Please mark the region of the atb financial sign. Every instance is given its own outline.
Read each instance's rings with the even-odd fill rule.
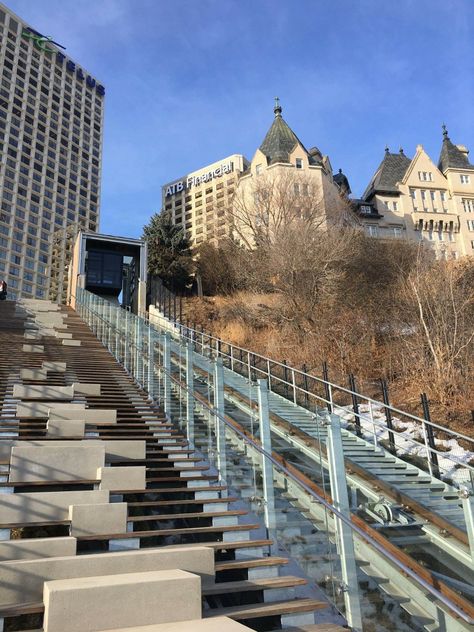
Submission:
[[[232,173],[234,169],[234,163],[230,161],[226,163],[223,163],[214,169],[199,175],[191,175],[172,184],[166,186],[165,191],[165,197],[167,197],[199,185],[206,182],[209,182],[226,174]]]

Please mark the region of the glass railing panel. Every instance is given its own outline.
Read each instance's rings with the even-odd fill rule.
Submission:
[[[334,604],[349,617],[347,593],[358,594],[364,620],[381,630],[405,629],[402,624],[410,626],[409,616],[401,610],[400,603],[387,598],[378,583],[377,566],[371,567],[374,543],[350,522],[349,511],[356,517],[361,516],[358,508],[369,500],[352,487],[349,496],[350,504],[344,516],[357,550],[356,581],[349,582],[344,560],[354,563],[351,554],[343,553],[343,540],[335,517],[327,453],[329,412],[333,411],[341,422],[343,432],[360,430],[361,437],[383,447],[393,434],[396,450],[409,450],[404,441],[419,445],[418,456],[430,472],[433,450],[426,438],[427,422],[389,406],[394,424],[387,429],[387,406],[324,380],[222,343],[205,333],[163,325],[150,328],[148,322],[87,293],[81,293],[78,308],[84,319],[109,350],[117,349],[116,357],[179,425],[197,451],[210,465],[209,475],[214,475],[251,509],[251,521],[259,520],[264,532],[275,539],[277,550],[285,550]],[[258,447],[265,438],[261,431],[258,387],[255,381],[268,376],[270,394],[278,393],[289,402],[276,398],[276,407],[288,413],[287,423],[272,423],[265,458]],[[441,575],[448,571],[435,562],[436,550],[427,556],[428,548],[407,544],[401,551]],[[444,461],[442,449],[435,448],[439,457],[438,466],[444,480],[449,474],[449,467],[462,473],[468,483],[473,469],[463,462],[463,453]],[[219,356],[227,388],[226,399],[220,401],[215,359]],[[383,536],[396,542],[397,532],[363,519],[367,525]],[[402,424],[416,423],[425,434],[419,442],[408,436]],[[265,482],[265,468],[271,465],[273,492],[271,504]],[[381,564],[396,566],[401,563],[388,551],[378,551],[377,556],[388,557]],[[434,595],[437,591],[414,573],[417,582]],[[413,571],[401,564],[403,576]],[[448,597],[435,595],[453,607]],[[443,431],[435,424],[430,424],[434,430]],[[191,379],[187,368],[192,363]]]

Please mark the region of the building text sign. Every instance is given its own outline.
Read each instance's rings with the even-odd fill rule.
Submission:
[[[34,43],[35,47],[43,52],[56,55],[56,59],[59,64],[63,64],[66,60],[66,70],[72,73],[75,73],[77,79],[81,81],[85,81],[88,87],[92,89],[95,87],[97,94],[103,96],[105,93],[105,89],[103,85],[97,83],[95,79],[89,75],[85,75],[82,69],[75,64],[72,60],[66,58],[66,56],[61,52],[48,45],[53,44],[62,48],[65,48],[56,42],[54,42],[50,36],[45,36],[30,27],[25,27],[22,32],[22,36],[26,39],[31,39]]]
[[[234,168],[233,162],[229,161],[228,163],[224,163],[212,170],[196,176],[190,175],[185,181],[184,179],[167,186],[165,192],[165,197],[167,197],[183,191],[184,189],[188,189],[194,186],[197,186],[204,182],[209,182],[226,174],[233,172]]]

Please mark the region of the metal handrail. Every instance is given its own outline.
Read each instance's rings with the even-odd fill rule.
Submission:
[[[359,392],[337,384],[301,370],[284,364],[281,362],[261,355],[225,341],[206,332],[200,332],[180,323],[169,322],[176,327],[184,328],[191,332],[208,337],[209,339],[247,353],[285,369],[285,368],[303,377],[306,376],[323,385],[327,385],[342,392],[350,395],[354,395],[376,405],[402,415],[418,422],[428,424],[439,430],[452,434],[467,441],[474,442],[474,438],[451,430],[445,427],[397,408],[374,399]],[[272,374],[272,378],[290,387],[293,387],[293,382],[286,381],[281,377]],[[299,386],[295,386],[300,392],[315,396],[315,394],[308,391]],[[254,366],[252,370],[268,375],[262,368]],[[220,351],[219,355],[227,357],[231,359],[230,355]],[[321,400],[329,404],[331,402],[323,397],[317,396]],[[240,358],[234,357],[233,362],[240,362]],[[166,316],[162,317],[169,320]]]
[[[269,459],[273,466],[299,486],[317,502],[348,526],[370,546],[376,550],[398,568],[402,573],[406,574],[465,622],[470,625],[474,625],[474,618],[471,617],[432,585],[377,542],[371,538],[347,516],[339,511],[334,505],[318,494],[307,484],[296,477],[292,471],[275,459],[273,455],[264,450],[262,446],[244,432],[230,423],[216,408],[197,398],[194,392],[174,377],[171,371],[167,371],[161,364],[160,371],[167,374],[172,381],[196,400],[211,414],[219,419],[245,442],[261,454],[265,458]],[[99,313],[84,305],[92,313],[109,327],[118,333],[119,329],[111,322],[107,320]],[[139,351],[140,347],[131,341],[129,345]]]
[[[222,344],[231,349],[235,349],[255,358],[260,358],[268,367],[270,363],[292,372],[293,377],[291,382],[268,371],[254,365],[250,368],[256,373],[260,373],[269,380],[274,380],[298,393],[318,400],[330,406],[333,410],[337,408],[349,412],[344,407],[334,402],[333,398],[328,400],[324,396],[313,393],[296,384],[295,374],[304,379],[306,377],[321,385],[329,387],[331,397],[334,390],[364,400],[363,402],[394,413],[417,423],[423,436],[423,442],[418,441],[413,437],[391,428],[389,432],[393,435],[402,436],[403,440],[415,446],[422,445],[426,452],[429,472],[433,474],[429,455],[435,454],[467,470],[474,485],[474,466],[460,460],[455,455],[446,453],[431,446],[428,441],[425,430],[427,426],[443,432],[458,440],[463,440],[474,444],[474,438],[468,436],[402,410],[396,407],[374,399],[358,392],[277,361],[232,344],[206,332],[201,332],[180,323],[172,321],[165,316],[161,316],[173,327],[175,334],[178,328],[180,336],[204,347],[204,338],[208,339],[208,348],[216,350],[221,357],[227,358],[234,363],[239,363],[243,366],[250,366],[250,360],[244,361],[230,353],[225,353],[222,348]],[[351,411],[355,418],[360,420],[369,421],[371,425],[376,425],[385,429],[380,423],[359,412]],[[374,444],[378,442],[374,434]],[[366,428],[365,433],[372,435]],[[211,345],[211,341],[215,341],[215,346]],[[201,344],[197,341],[201,336]],[[443,469],[438,464],[438,470]],[[293,399],[296,403],[296,394]]]
[[[360,404],[367,404],[370,408],[375,407],[402,417],[417,424],[421,433],[421,441],[395,428],[388,429],[381,421],[353,409],[351,413],[356,420],[368,422],[373,428],[372,434],[366,426],[364,429],[365,439],[377,446],[380,441],[375,433],[375,426],[389,432],[389,436],[401,438],[404,442],[424,449],[428,472],[434,477],[437,473],[430,462],[433,454],[453,463],[453,467],[463,467],[474,489],[474,466],[461,460],[454,455],[437,449],[428,442],[427,428],[433,428],[444,432],[457,440],[463,440],[474,444],[474,439],[380,401],[376,400],[351,389],[284,364],[225,341],[209,333],[196,330],[178,321],[174,321],[160,313],[161,318],[174,336],[188,340],[201,347],[203,353],[205,348],[227,359],[233,364],[238,363],[247,368],[247,378],[252,380],[251,372],[264,376],[269,382],[269,389],[272,390],[272,381],[277,382],[284,387],[293,390],[293,402],[297,404],[297,394],[304,397],[310,397],[328,406],[333,411],[338,409],[347,413],[350,409],[335,402],[333,395],[335,391],[363,400]],[[306,389],[296,384],[296,376],[302,381],[307,378],[325,387],[329,394],[330,399]],[[291,372],[291,382],[277,375],[272,374],[270,364]],[[251,365],[251,357],[263,360],[267,369]],[[438,474],[437,478],[441,478],[441,471],[449,478],[445,469],[438,463],[437,468]],[[247,354],[246,362],[234,354],[233,350]],[[153,325],[149,313],[139,316]],[[469,481],[456,482],[451,480],[454,486],[460,487]],[[223,346],[230,350],[226,354]]]

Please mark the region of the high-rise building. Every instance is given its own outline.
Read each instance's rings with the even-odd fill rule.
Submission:
[[[205,241],[210,241],[216,244],[230,234],[232,225],[232,218],[229,212],[231,201],[240,176],[248,166],[248,161],[240,154],[233,155],[201,168],[167,184],[162,187],[162,210],[170,214],[173,223],[183,228],[191,246],[196,246]]]
[[[0,164],[0,276],[7,280],[10,297],[18,296],[46,298],[50,290],[52,235],[73,224],[90,231],[98,231],[105,88],[101,83],[81,66],[69,58],[61,44],[33,29],[4,5],[0,4]],[[55,285],[62,287],[66,261],[64,249],[63,265],[58,265],[59,275]]]

